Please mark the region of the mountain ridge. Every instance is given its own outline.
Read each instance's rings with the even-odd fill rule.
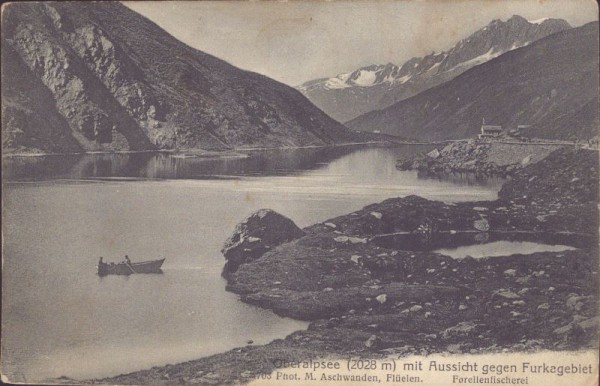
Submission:
[[[358,130],[378,130],[383,133],[425,140],[440,140],[470,138],[478,133],[483,118],[491,124],[501,125],[505,128],[515,128],[520,125],[528,125],[527,134],[541,138],[564,139],[590,138],[597,134],[598,119],[598,22],[592,22],[582,26],[552,34],[525,47],[510,51],[490,61],[470,69],[450,81],[435,87],[381,110],[369,112],[347,123],[349,127]]]
[[[548,19],[531,22],[520,16],[515,15],[504,22],[497,19],[458,42],[449,50],[442,52],[434,52],[423,57],[413,57],[400,66],[390,63],[383,65],[372,65],[359,68],[353,72],[343,73],[331,78],[322,78],[306,82],[296,87],[316,105],[335,119],[346,122],[372,110],[378,110],[415,95],[425,90],[450,80],[468,69],[485,62],[511,50],[524,46],[543,37],[572,27],[563,19]]]
[[[342,143],[354,141],[354,134],[314,106],[297,90],[259,74],[239,69],[224,61],[188,46],[173,37],[153,22],[119,3],[14,3],[4,7],[2,29],[2,74],[3,150],[19,152],[61,152],[174,149],[223,150],[246,146],[261,147],[288,147]]]

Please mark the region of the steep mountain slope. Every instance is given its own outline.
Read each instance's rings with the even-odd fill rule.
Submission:
[[[185,45],[148,20],[117,2],[84,3],[51,3],[14,3],[4,8],[2,24],[2,124],[3,147],[5,151],[69,152],[87,150],[132,150],[186,148],[221,149],[248,146],[284,146],[319,145],[353,140],[353,134],[314,106],[298,91],[258,74],[240,70],[223,61]]]
[[[520,125],[531,125],[529,130],[532,135],[544,138],[590,138],[597,134],[599,118],[598,101],[598,72],[599,68],[598,49],[598,21],[581,27],[563,31],[544,38],[526,47],[508,52],[493,60],[475,67],[448,82],[379,111],[374,111],[361,116],[348,123],[349,127],[362,130],[378,130],[385,133],[427,140],[457,139],[471,137],[478,133],[483,118],[490,124],[501,125],[505,128],[514,128]]]
[[[554,33],[570,28],[566,21],[559,19],[544,19],[529,22],[521,16],[513,16],[505,22],[496,20],[459,42],[448,51],[410,59],[400,67],[393,64],[367,66],[350,73],[341,74],[333,78],[319,79],[307,82],[297,87],[302,92],[314,103],[335,119],[344,122],[370,111],[382,109],[397,102],[415,95],[425,90],[448,81],[470,68],[494,58],[506,52],[526,45]]]

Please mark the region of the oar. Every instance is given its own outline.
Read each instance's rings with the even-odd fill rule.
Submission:
[[[125,263],[128,267],[133,273],[137,273],[131,266],[128,262],[125,262]]]

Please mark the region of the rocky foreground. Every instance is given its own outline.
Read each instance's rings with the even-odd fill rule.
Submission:
[[[224,254],[228,260],[224,273],[228,280],[228,289],[239,294],[243,301],[273,310],[278,314],[311,321],[308,330],[297,332],[264,346],[247,346],[209,357],[181,364],[158,367],[95,382],[125,384],[176,384],[187,383],[218,384],[250,381],[258,374],[274,371],[274,360],[305,360],[318,357],[410,355],[425,355],[438,352],[465,353],[549,350],[572,350],[597,346],[598,316],[598,153],[590,150],[559,149],[541,161],[519,170],[501,189],[498,200],[486,202],[447,203],[431,201],[415,196],[391,199],[301,230],[290,220],[270,210],[261,210],[242,222],[225,245]],[[554,242],[576,246],[575,250],[476,259],[468,257],[460,260],[430,251],[443,246],[465,245],[497,240],[527,240],[542,241],[548,238]]]

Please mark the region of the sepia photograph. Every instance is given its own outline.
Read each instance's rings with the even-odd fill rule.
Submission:
[[[599,339],[599,154],[600,124],[599,79],[599,8],[595,0],[437,0],[241,1],[35,1],[3,3],[1,10],[2,271],[0,371],[3,383],[67,385],[490,385],[598,385]]]

